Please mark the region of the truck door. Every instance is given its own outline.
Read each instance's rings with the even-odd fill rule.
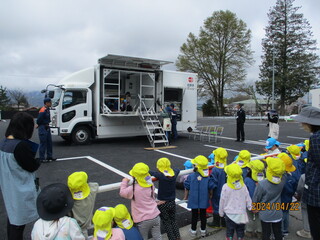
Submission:
[[[62,100],[62,104],[61,109],[62,107],[60,123],[61,122],[60,128],[62,132],[67,131],[62,129],[68,129],[69,134],[72,129],[77,123],[82,122],[91,121],[92,109],[88,104],[89,95],[89,91],[86,89],[84,90],[68,90],[64,92],[64,95]]]

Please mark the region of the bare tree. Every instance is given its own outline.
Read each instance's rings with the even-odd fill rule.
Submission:
[[[22,90],[20,89],[15,89],[13,90],[9,90],[9,93],[11,100],[12,103],[17,105],[17,108],[19,111],[21,106],[28,107],[29,107],[29,104],[26,96]]]

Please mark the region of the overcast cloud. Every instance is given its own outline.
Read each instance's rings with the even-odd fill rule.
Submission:
[[[96,64],[98,58],[111,54],[123,55],[175,61],[180,51],[180,47],[186,40],[190,32],[197,34],[205,19],[218,10],[229,10],[235,13],[239,19],[243,20],[252,31],[252,48],[256,62],[248,71],[248,81],[253,81],[258,79],[261,50],[261,41],[265,34],[264,28],[268,22],[267,14],[270,8],[275,4],[276,0],[158,0],[79,0],[75,1],[67,0],[2,0],[0,11],[0,85],[12,89],[18,88],[25,91],[40,90],[50,83],[57,83],[59,79],[71,73]],[[296,0],[294,5],[302,7],[300,11],[309,22],[319,47],[320,37],[319,21],[320,0]],[[173,64],[167,69],[175,69]]]

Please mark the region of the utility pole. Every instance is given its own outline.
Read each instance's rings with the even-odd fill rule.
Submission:
[[[275,60],[274,47],[272,50],[273,60],[273,64],[272,79],[272,109],[274,109],[274,100],[275,102],[274,95],[274,89],[275,91],[274,87],[275,89],[274,83],[275,85]]]

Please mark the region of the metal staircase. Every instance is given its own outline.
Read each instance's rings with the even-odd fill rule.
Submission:
[[[166,146],[170,145],[169,144],[168,140],[161,124],[159,120],[158,116],[154,110],[154,108],[152,107],[148,109],[145,104],[141,99],[140,95],[138,95],[140,100],[141,106],[139,109],[141,122],[146,130],[148,139],[152,147],[156,147],[156,144],[163,144]]]

